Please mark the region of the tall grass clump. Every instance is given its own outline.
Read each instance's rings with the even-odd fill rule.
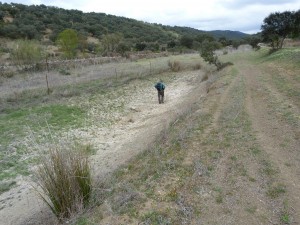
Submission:
[[[41,159],[41,163],[36,173],[37,183],[38,187],[37,189],[40,196],[43,200],[51,209],[58,219],[61,220],[71,217],[83,210],[89,202],[92,189],[91,168],[90,168],[87,156],[82,153],[77,151],[65,150],[58,148],[49,149],[49,154],[45,157]]]
[[[16,46],[13,51],[12,50],[11,56],[15,64],[22,69],[37,68],[37,64],[41,61],[42,56],[44,53],[42,48],[40,44],[37,42],[33,40],[20,40],[16,42]]]
[[[171,71],[176,72],[180,71],[182,69],[181,66],[180,62],[178,61],[168,61],[168,65],[171,70]]]

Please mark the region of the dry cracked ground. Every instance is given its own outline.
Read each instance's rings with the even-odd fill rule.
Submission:
[[[130,82],[126,89],[115,90],[116,97],[112,101],[117,105],[121,103],[127,107],[123,113],[115,115],[115,121],[109,128],[93,125],[86,129],[74,129],[65,136],[80,136],[88,143],[97,147],[97,151],[91,158],[93,169],[96,179],[102,179],[105,175],[109,177],[121,165],[114,184],[102,190],[114,189],[102,202],[81,217],[81,224],[248,224],[300,224],[300,149],[299,68],[290,69],[283,64],[258,61],[259,53],[250,51],[228,54],[224,60],[231,60],[234,65],[210,74],[208,80],[202,82],[205,72],[201,70],[161,74],[167,82],[166,99],[165,104],[157,104],[156,93],[151,82],[147,80],[135,80]],[[25,181],[23,185],[17,187],[1,196],[0,224],[56,224],[55,219],[30,188]],[[98,105],[93,101],[94,107],[102,107],[100,99]],[[175,133],[176,138],[172,139],[168,133]],[[88,104],[78,100],[77,104]],[[159,139],[159,146],[154,144]]]

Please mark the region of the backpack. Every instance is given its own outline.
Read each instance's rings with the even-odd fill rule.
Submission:
[[[165,89],[165,85],[162,83],[160,82],[156,84],[155,87],[158,91],[164,90]]]

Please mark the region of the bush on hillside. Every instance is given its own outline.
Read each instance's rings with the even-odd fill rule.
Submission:
[[[16,65],[22,68],[28,69],[31,68],[36,68],[37,64],[41,61],[43,53],[41,45],[36,41],[30,40],[20,40],[16,42],[15,47],[12,52],[11,55],[12,59]]]

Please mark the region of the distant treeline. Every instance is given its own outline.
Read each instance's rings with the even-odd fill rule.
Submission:
[[[126,43],[132,44],[141,43],[157,43],[158,45],[173,46],[174,44],[179,44],[182,37],[195,39],[198,35],[208,34],[217,39],[222,38],[228,40],[240,40],[248,35],[240,32],[226,31],[221,31],[207,32],[187,27],[170,26],[166,26],[159,24],[152,24],[132,19],[99,13],[92,12],[88,13],[84,13],[78,10],[68,10],[56,7],[43,5],[26,5],[14,3],[9,4],[0,2],[0,37],[4,37],[12,39],[28,39],[43,40],[46,35],[48,41],[55,42],[59,33],[66,29],[74,29],[77,33],[83,37],[91,36],[100,39],[105,35],[117,33],[122,35]],[[187,47],[193,47],[189,43]]]

